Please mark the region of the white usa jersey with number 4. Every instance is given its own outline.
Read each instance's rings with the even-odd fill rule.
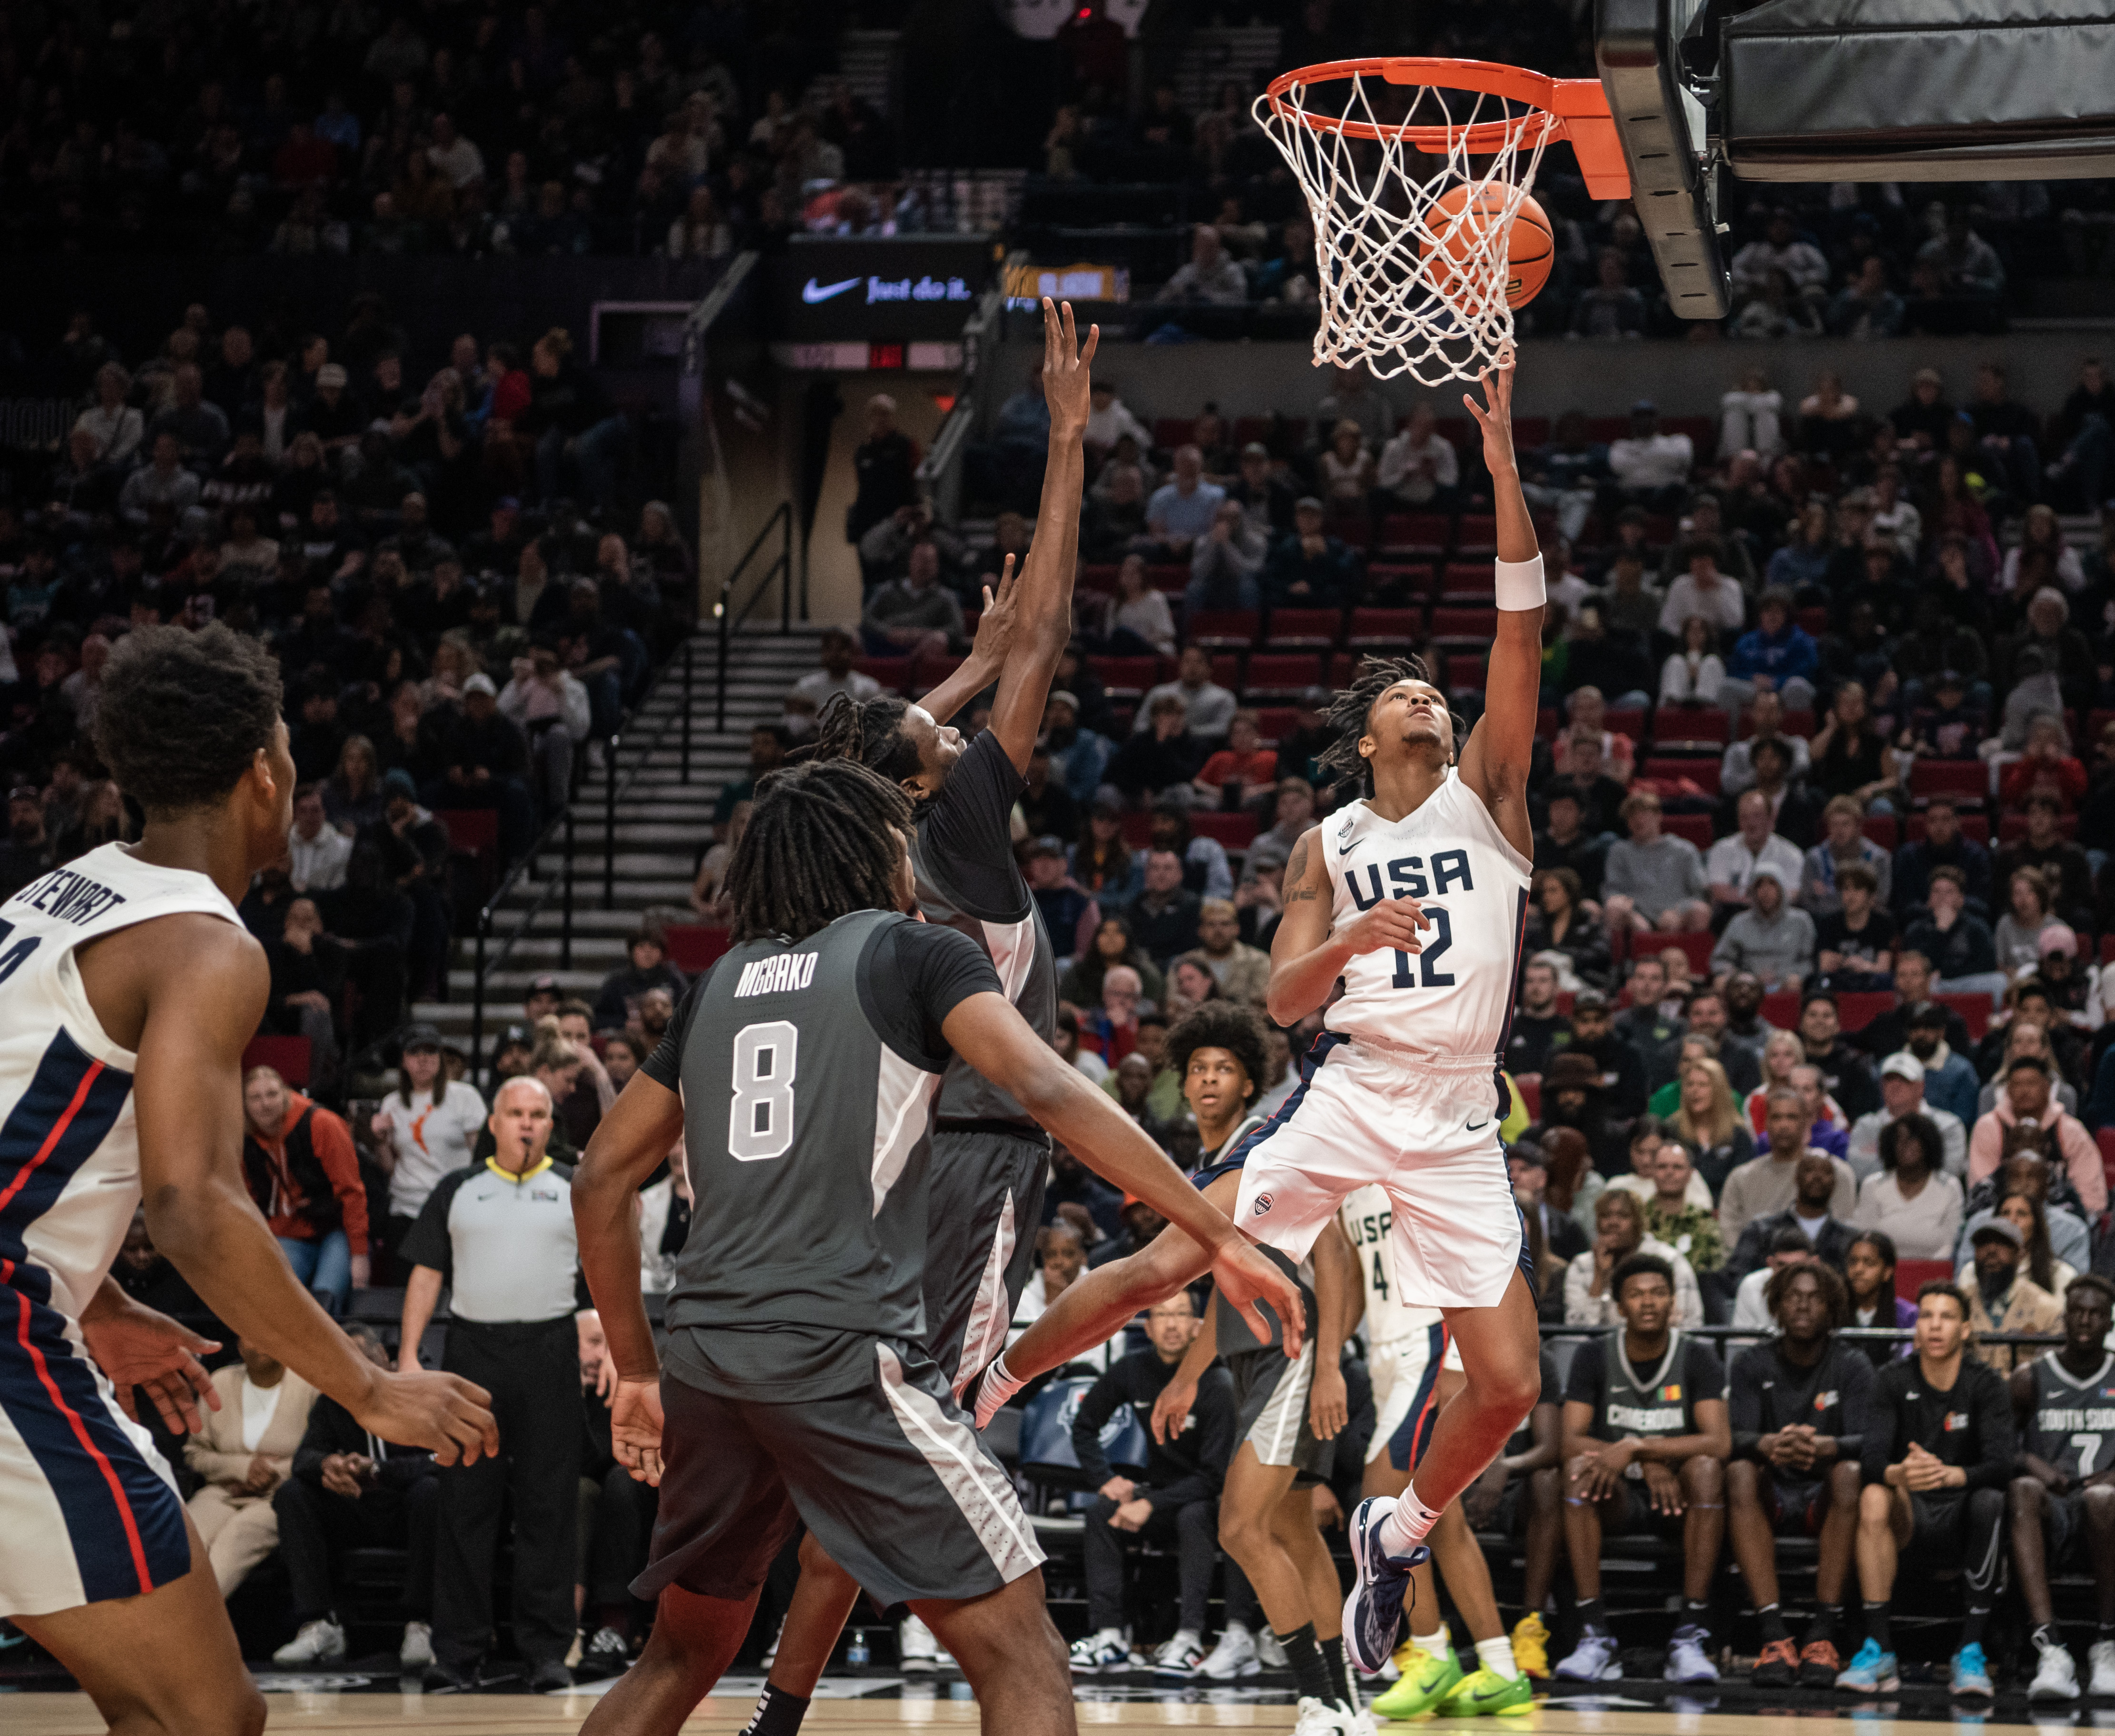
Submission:
[[[1333,927],[1340,930],[1383,898],[1414,898],[1433,926],[1420,932],[1421,953],[1384,949],[1354,956],[1343,971],[1344,994],[1327,1012],[1328,1028],[1443,1057],[1490,1056],[1494,1066],[1507,1038],[1532,863],[1505,839],[1484,804],[1450,767],[1445,782],[1415,812],[1391,824],[1361,799],[1320,824],[1319,838],[1333,893]]]

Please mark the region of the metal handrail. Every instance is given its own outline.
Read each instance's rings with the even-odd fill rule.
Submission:
[[[618,759],[624,739],[622,730],[608,737],[605,746],[604,779],[604,848],[603,908],[607,911],[614,908],[614,854],[617,809],[619,800],[630,789],[672,728],[681,723],[684,745],[680,781],[686,785],[690,781],[688,744],[690,733],[689,714],[694,640],[686,640],[680,654],[683,665],[684,703],[663,721],[621,784],[617,780]],[[635,719],[646,702],[644,697],[631,715]]]
[[[728,668],[732,632],[743,623],[776,576],[781,583],[781,635],[790,633],[791,623],[794,517],[791,501],[782,501],[724,579],[712,611],[717,627],[715,731],[723,733],[727,726]],[[780,534],[781,547],[764,573],[764,579],[738,610],[730,611],[729,599],[748,567],[775,530]]]
[[[475,925],[471,1046],[472,1067],[481,1077],[484,1071],[482,1054],[488,978],[500,969],[556,893],[562,898],[560,967],[571,969],[574,947],[576,822],[572,793],[563,808],[547,824],[479,911]],[[626,726],[651,701],[677,663],[681,663],[683,702],[679,711],[683,741],[682,782],[690,782],[690,721],[695,637],[687,635],[681,649],[654,671],[636,706],[605,742],[606,817],[604,845],[604,909],[613,906],[614,815],[616,761]],[[496,954],[489,953],[494,924],[506,901],[562,831],[562,871],[524,912],[506,935]],[[649,759],[677,718],[665,719],[647,748]]]

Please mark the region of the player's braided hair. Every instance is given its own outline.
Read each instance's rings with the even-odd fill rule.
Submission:
[[[835,696],[820,715],[814,743],[794,757],[804,760],[851,760],[895,784],[917,775],[922,768],[919,750],[901,727],[910,706],[904,699],[885,695],[860,702],[841,694]]]
[[[810,760],[769,774],[759,785],[749,823],[728,866],[725,884],[733,905],[732,938],[736,944],[768,936],[801,940],[853,911],[896,907],[892,877],[903,847],[893,832],[908,833],[914,824],[911,801],[902,788],[851,759]]]
[[[1817,1258],[1810,1257],[1785,1265],[1772,1274],[1764,1287],[1764,1307],[1774,1320],[1796,1276],[1811,1276],[1819,1288],[1831,1331],[1840,1330],[1850,1323],[1851,1314],[1847,1287],[1837,1271]]]
[[[98,751],[119,787],[151,816],[207,807],[225,798],[255,762],[258,751],[271,747],[282,714],[283,691],[278,665],[261,641],[216,622],[195,632],[174,626],[135,628],[117,644],[104,668],[95,730]]]
[[[1406,680],[1434,684],[1423,659],[1415,654],[1400,658],[1368,657],[1361,660],[1351,684],[1335,695],[1325,721],[1335,740],[1317,759],[1318,765],[1335,774],[1335,783],[1355,784],[1364,795],[1374,792],[1370,765],[1358,751],[1358,742],[1366,730],[1374,703],[1392,687]],[[1467,725],[1449,709],[1450,724],[1457,752],[1467,733]]]
[[[1253,1008],[1242,1003],[1221,999],[1202,1003],[1172,1027],[1168,1039],[1168,1061],[1179,1080],[1184,1077],[1195,1050],[1214,1046],[1227,1050],[1239,1062],[1249,1077],[1250,1087],[1244,1099],[1244,1107],[1253,1104],[1264,1089],[1269,1063],[1268,1043],[1261,1019]]]

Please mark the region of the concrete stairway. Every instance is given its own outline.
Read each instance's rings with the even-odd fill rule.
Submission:
[[[496,1032],[518,1021],[529,981],[545,971],[557,975],[566,992],[592,1000],[605,976],[623,962],[624,938],[649,910],[666,912],[669,921],[694,921],[686,901],[697,857],[709,840],[713,809],[723,782],[746,774],[750,727],[779,719],[782,694],[799,676],[819,664],[819,629],[798,629],[784,637],[772,629],[738,631],[730,653],[727,732],[714,733],[713,636],[702,630],[695,641],[690,783],[681,779],[681,665],[673,664],[623,733],[617,755],[618,802],[614,833],[613,899],[603,905],[606,792],[598,750],[575,802],[573,948],[571,969],[561,968],[562,855],[549,848],[512,889],[494,916],[488,955],[494,959],[527,912],[550,890],[553,894],[488,978],[484,1024],[488,1053]],[[474,938],[456,940],[446,1002],[416,1003],[412,1017],[435,1025],[447,1041],[470,1047],[475,975]]]

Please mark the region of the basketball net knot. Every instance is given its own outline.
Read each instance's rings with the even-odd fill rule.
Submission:
[[[1313,346],[1315,363],[1365,366],[1379,379],[1406,374],[1427,386],[1480,377],[1513,347],[1514,321],[1507,292],[1516,282],[1510,256],[1514,222],[1531,187],[1554,117],[1525,99],[1393,83],[1377,71],[1347,69],[1309,84],[1282,82],[1256,100],[1252,113],[1298,177],[1313,218],[1321,318]]]

